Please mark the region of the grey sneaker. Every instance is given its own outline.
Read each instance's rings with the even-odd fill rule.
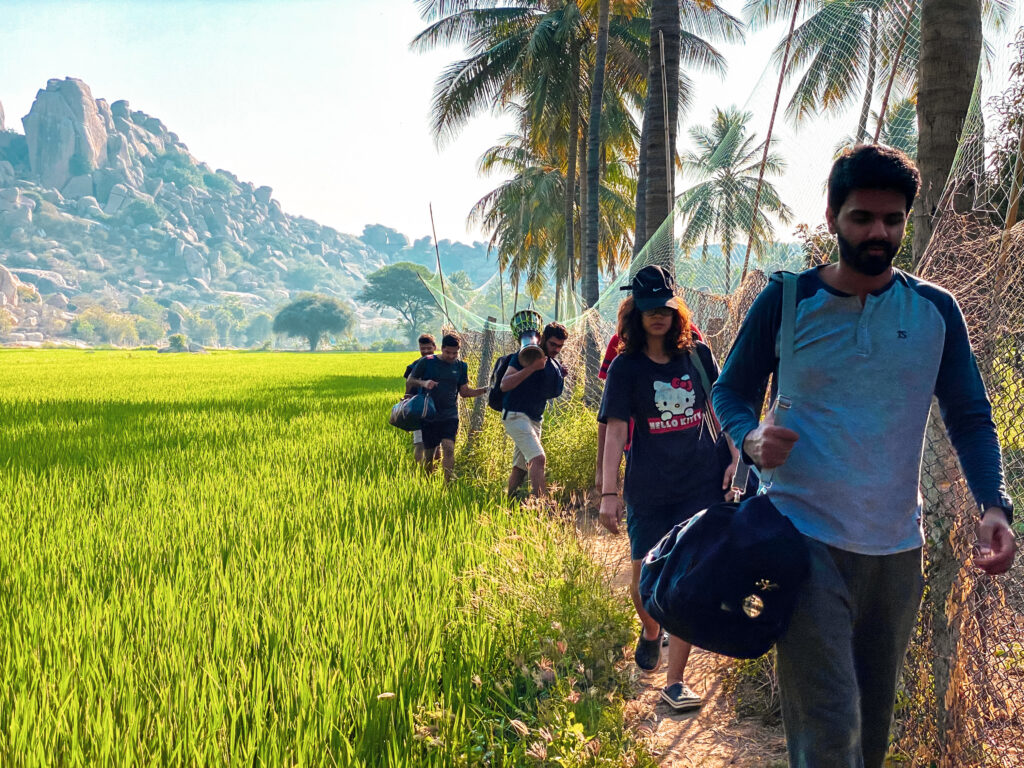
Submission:
[[[667,631],[663,630],[662,632],[661,643],[663,647],[667,647],[669,644],[669,635]]]
[[[659,666],[661,653],[661,637],[649,640],[644,637],[643,629],[641,629],[636,648],[634,657],[637,665],[640,669],[648,672],[653,671]]]
[[[702,698],[683,683],[675,683],[662,689],[660,695],[661,699],[677,712],[687,711],[698,709],[702,706]]]

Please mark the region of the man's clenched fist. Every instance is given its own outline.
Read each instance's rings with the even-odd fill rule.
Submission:
[[[799,435],[791,429],[775,425],[775,414],[772,408],[758,427],[748,433],[743,442],[743,449],[759,469],[773,469],[785,463],[794,445],[799,440]]]

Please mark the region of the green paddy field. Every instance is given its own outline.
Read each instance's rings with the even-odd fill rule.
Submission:
[[[507,467],[507,456],[459,455],[462,478],[450,489],[414,470],[408,436],[386,424],[409,355],[215,353],[210,355],[26,350],[0,352],[0,765],[120,766],[167,765],[644,765],[650,760],[622,729],[623,651],[633,632],[626,606],[610,597],[601,573],[582,550],[571,522],[504,502],[499,479]],[[556,423],[551,440],[572,440]]]

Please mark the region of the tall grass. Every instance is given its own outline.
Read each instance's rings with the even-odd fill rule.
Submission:
[[[607,596],[600,575],[562,525],[504,502],[498,489],[463,480],[448,488],[415,470],[407,435],[387,426],[386,411],[398,392],[406,355],[223,354],[180,356],[116,352],[0,352],[0,415],[4,432],[0,462],[0,765],[471,765],[536,764],[540,757],[567,765],[647,764],[649,760],[623,731],[619,715],[622,647],[630,638],[628,612]]]

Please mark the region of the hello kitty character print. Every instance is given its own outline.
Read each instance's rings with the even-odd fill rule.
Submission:
[[[655,405],[661,416],[648,419],[650,434],[671,432],[689,429],[696,426],[701,422],[702,410],[696,408],[696,395],[692,381],[688,374],[668,381],[653,381]]]

